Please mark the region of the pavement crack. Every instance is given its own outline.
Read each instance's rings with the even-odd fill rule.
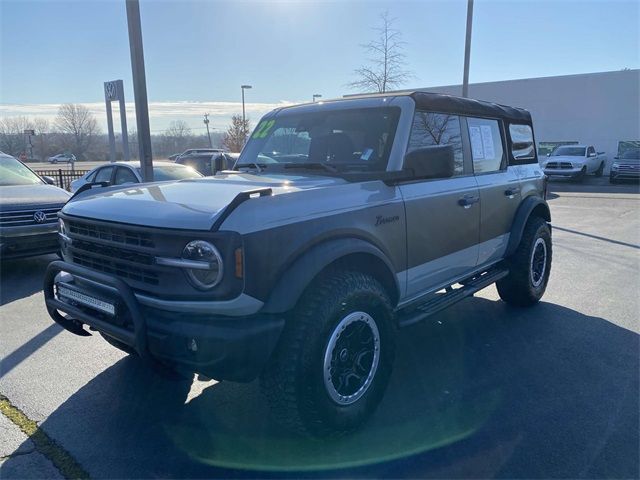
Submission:
[[[70,453],[49,436],[40,428],[36,422],[30,419],[18,408],[13,405],[4,395],[0,394],[0,411],[4,416],[18,427],[22,432],[26,434],[33,443],[37,451],[49,459],[62,475],[67,479],[90,479],[89,475],[73,457]]]

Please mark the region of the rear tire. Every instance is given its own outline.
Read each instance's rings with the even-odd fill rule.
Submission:
[[[603,176],[604,168],[604,162],[601,162],[601,163],[598,169],[596,170],[595,175],[597,177],[601,177]]]
[[[394,335],[392,306],[388,295],[380,283],[370,276],[355,271],[333,271],[312,284],[303,296],[286,325],[278,346],[261,379],[261,386],[278,421],[296,432],[320,436],[345,433],[353,430],[365,421],[377,407],[386,389],[394,358]]]
[[[509,271],[508,275],[496,283],[497,289],[501,299],[510,305],[519,306],[529,306],[538,302],[545,292],[550,274],[552,255],[551,231],[546,221],[539,217],[532,217],[527,222],[520,242],[514,254],[506,261]]]

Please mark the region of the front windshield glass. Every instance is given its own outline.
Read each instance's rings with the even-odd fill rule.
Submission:
[[[16,159],[9,156],[0,156],[0,186],[28,185],[43,184],[42,180],[29,169]]]
[[[585,147],[559,146],[550,156],[585,156]]]
[[[303,168],[315,165],[324,165],[328,168],[339,170],[351,168],[370,171],[385,171],[401,109],[395,107],[354,109],[293,114],[285,114],[265,118],[259,123],[239,159],[237,167],[259,166],[261,168]]]
[[[202,175],[192,168],[183,166],[174,165],[169,165],[167,166],[154,166],[153,173],[154,171],[154,181],[161,181],[178,180],[196,178],[202,177]],[[137,168],[138,171],[141,175],[141,169]]]

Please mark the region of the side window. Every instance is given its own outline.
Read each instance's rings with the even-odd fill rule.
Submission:
[[[421,148],[448,145],[453,148],[454,160],[454,175],[461,175],[464,171],[464,164],[460,122],[460,118],[456,115],[437,113],[422,111],[417,111],[415,114],[413,124],[409,141],[408,152]]]
[[[503,162],[503,151],[499,120],[476,118],[469,118],[467,119],[474,169],[474,174],[498,171],[501,169]]]
[[[528,160],[535,161],[535,149],[532,130],[529,125],[515,124],[509,124],[509,133],[511,140],[511,151],[514,163],[516,164],[535,163],[526,161]]]
[[[87,183],[88,182],[92,182],[94,181],[98,170],[95,170],[89,174],[86,178]]]
[[[596,154],[595,149],[593,146],[589,146],[587,152],[587,156],[594,156]]]
[[[113,169],[114,168],[110,166],[108,167],[104,167],[99,170],[96,174],[94,182],[110,182]]]
[[[114,184],[117,185],[121,185],[127,183],[138,183],[138,180],[134,173],[127,167],[117,167],[116,174]]]

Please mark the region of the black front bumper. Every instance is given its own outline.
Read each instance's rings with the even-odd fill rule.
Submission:
[[[218,316],[214,314],[185,314],[165,311],[140,305],[132,289],[120,279],[73,264],[61,261],[54,261],[49,265],[45,275],[44,292],[47,309],[51,317],[64,328],[78,335],[91,335],[84,329],[84,325],[103,333],[134,349],[142,358],[159,360],[182,371],[195,372],[220,380],[251,381],[260,374],[278,342],[284,323],[284,317],[258,314],[242,317]],[[56,279],[62,271],[72,276],[57,282],[100,299],[106,299],[116,306],[116,315],[109,315],[81,304],[60,299],[56,294]]]

